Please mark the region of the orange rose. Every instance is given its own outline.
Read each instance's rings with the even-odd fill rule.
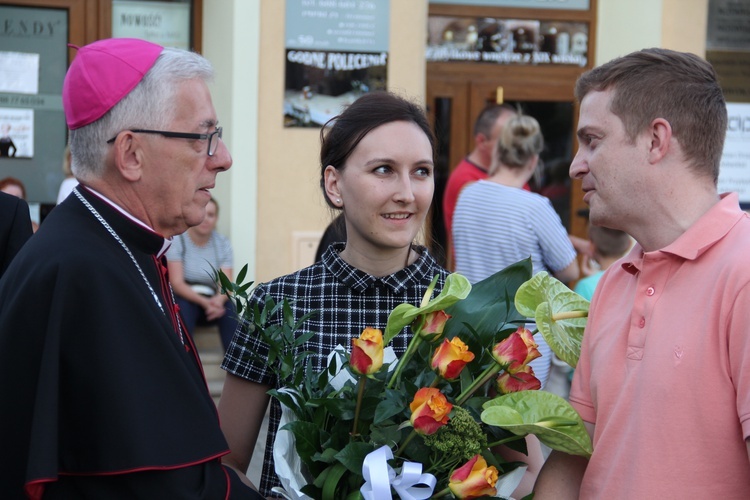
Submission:
[[[513,373],[505,372],[497,378],[497,386],[499,391],[504,394],[526,390],[539,390],[541,387],[541,383],[535,376],[532,368],[527,365],[523,365],[521,369]]]
[[[492,351],[495,359],[499,364],[505,367],[507,371],[514,373],[520,370],[523,366],[542,355],[538,350],[538,345],[533,341],[533,336],[529,330],[524,327],[519,327],[515,332],[495,346]]]
[[[383,338],[381,330],[369,327],[364,329],[360,337],[352,340],[352,350],[350,358],[350,364],[354,372],[364,375],[369,375],[378,371],[383,366]]]
[[[449,488],[455,497],[462,499],[473,499],[485,496],[493,497],[498,493],[495,486],[498,479],[498,470],[493,466],[488,466],[486,461],[481,455],[477,454],[465,464],[454,471],[449,480]]]
[[[442,335],[446,321],[452,317],[442,310],[438,310],[419,316],[418,325],[415,330],[421,336],[430,341],[435,340]]]
[[[442,393],[437,388],[421,388],[416,393],[410,407],[412,414],[410,420],[416,432],[423,435],[428,435],[432,434],[449,421],[448,415],[452,409],[452,404],[450,404]]]
[[[474,354],[468,350],[468,347],[459,337],[455,337],[451,340],[444,339],[443,343],[436,349],[432,359],[431,367],[439,373],[441,377],[447,380],[452,380],[458,377],[464,366],[475,358]]]

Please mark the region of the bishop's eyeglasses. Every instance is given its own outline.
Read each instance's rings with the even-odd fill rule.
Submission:
[[[217,140],[222,138],[223,127],[217,127],[214,131],[208,134],[189,133],[141,129],[131,129],[130,132],[137,133],[158,134],[170,138],[177,138],[197,140],[208,140],[207,153],[209,157],[213,156],[216,151],[219,141]],[[106,142],[109,144],[111,144],[116,140],[117,135]]]

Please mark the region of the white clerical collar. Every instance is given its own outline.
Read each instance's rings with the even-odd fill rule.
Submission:
[[[94,194],[113,208],[138,225],[163,238],[163,242],[161,250],[158,252],[157,257],[160,258],[169,248],[172,242],[171,238],[167,239],[158,233],[150,226],[128,212],[122,207],[104,195],[87,185],[86,184],[85,188]]]

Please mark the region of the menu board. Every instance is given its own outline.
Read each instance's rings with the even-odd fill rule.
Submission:
[[[320,127],[363,93],[387,89],[387,66],[389,43],[390,0],[287,0],[285,29],[286,49],[286,63],[284,109],[284,125],[288,127]]]

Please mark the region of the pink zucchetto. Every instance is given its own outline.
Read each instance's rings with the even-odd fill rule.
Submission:
[[[136,87],[153,65],[163,50],[161,46],[144,40],[124,38],[113,38],[97,41],[80,48],[65,77],[62,92],[62,99],[67,125],[71,130],[83,127],[99,119]]]

